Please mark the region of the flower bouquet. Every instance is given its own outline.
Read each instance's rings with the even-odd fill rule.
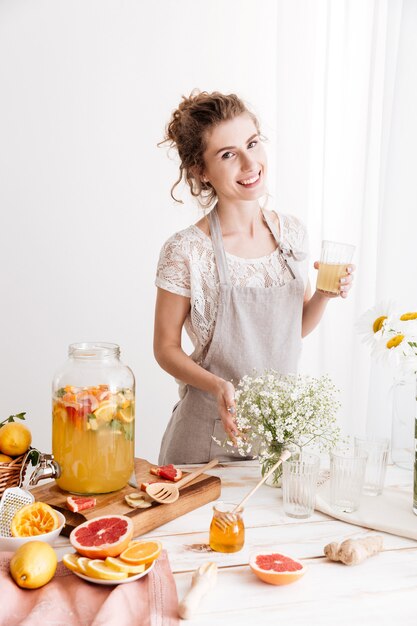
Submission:
[[[417,312],[409,312],[401,313],[395,312],[393,304],[389,302],[378,304],[363,314],[359,319],[357,323],[358,332],[364,335],[363,341],[369,344],[373,355],[388,362],[396,367],[403,374],[411,372],[417,373]]]
[[[378,304],[363,314],[359,319],[357,323],[358,332],[364,335],[363,341],[371,346],[372,355],[389,363],[394,366],[396,370],[403,379],[409,375],[414,375],[416,383],[414,396],[416,401],[415,406],[415,426],[414,430],[415,446],[408,446],[414,450],[414,490],[413,511],[417,516],[417,312],[396,312],[392,302]],[[396,437],[396,424],[394,419],[392,432],[393,438],[393,444]],[[410,427],[410,445],[413,437],[413,429]]]
[[[259,456],[263,475],[276,463],[284,447],[295,451],[312,444],[317,446],[319,450],[331,450],[340,438],[340,430],[336,422],[336,414],[340,404],[336,399],[337,390],[327,375],[317,378],[307,375],[292,374],[284,376],[273,370],[269,370],[262,375],[252,377],[244,376],[237,386],[235,397],[236,401],[236,425],[242,436],[237,438],[236,452],[242,456]],[[272,484],[279,484],[282,470],[280,466],[273,474]],[[229,440],[225,445],[233,445]]]

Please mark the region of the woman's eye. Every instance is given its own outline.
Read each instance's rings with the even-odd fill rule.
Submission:
[[[222,159],[228,159],[232,157],[233,155],[233,153],[231,152],[226,152],[222,154]]]
[[[248,144],[248,148],[252,148],[256,146],[258,142],[256,141],[252,141]]]

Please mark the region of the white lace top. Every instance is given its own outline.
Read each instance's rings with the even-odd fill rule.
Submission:
[[[201,362],[207,351],[213,335],[218,305],[219,291],[219,279],[211,239],[196,226],[192,225],[175,234],[168,239],[162,248],[157,269],[155,285],[170,292],[190,298],[190,311],[185,321],[185,329],[195,347],[192,357],[195,362]],[[226,252],[231,282],[237,286],[260,287],[264,288],[285,284],[288,274],[281,265],[278,249],[268,255],[254,259],[245,259]],[[305,227],[295,216],[279,214],[281,241],[283,245],[295,251],[308,253],[308,239]],[[308,275],[307,260],[297,262],[297,267],[306,286]]]

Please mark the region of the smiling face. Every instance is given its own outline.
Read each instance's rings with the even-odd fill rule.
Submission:
[[[206,148],[203,155],[205,167],[202,176],[202,180],[211,184],[215,189],[219,202],[228,202],[255,201],[267,192],[265,187],[267,164],[266,154],[254,122],[246,112],[230,120],[224,121],[213,127],[206,135]]]

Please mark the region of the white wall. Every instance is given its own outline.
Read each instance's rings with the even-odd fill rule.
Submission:
[[[163,431],[177,397],[176,384],[155,364],[152,349],[155,268],[161,244],[171,234],[199,218],[196,207],[188,200],[185,207],[173,203],[168,192],[177,175],[176,163],[168,159],[166,150],[156,148],[173,107],[194,88],[238,92],[260,116],[265,134],[270,138],[270,172],[275,171],[276,67],[276,30],[277,8],[275,0],[153,0],[147,3],[137,0],[2,0],[0,7],[0,201],[2,221],[0,232],[1,297],[0,418],[25,410],[34,435],[34,444],[46,452],[51,449],[50,387],[53,374],[66,358],[68,343],[100,339],[120,344],[124,361],[132,367],[137,379],[137,406],[136,453],[155,461]],[[274,193],[275,181],[271,174],[270,189]]]

